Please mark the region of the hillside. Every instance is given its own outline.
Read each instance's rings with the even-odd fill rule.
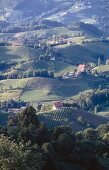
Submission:
[[[104,33],[105,32],[104,25],[107,27],[108,20],[107,17],[108,13],[107,12],[108,3],[107,0],[101,1],[96,0],[96,1],[79,0],[78,2],[75,0],[66,1],[58,0],[52,0],[48,1],[36,0],[29,1],[23,0],[1,0],[0,3],[1,12],[0,15],[1,16],[0,25],[1,29],[0,34],[0,64],[8,66],[0,69],[0,75],[5,77],[3,81],[0,81],[1,87],[4,86],[4,89],[1,89],[0,100],[9,99],[13,97],[15,99],[20,99],[28,101],[49,100],[53,100],[67,98],[65,99],[72,97],[80,92],[95,88],[102,82],[102,78],[96,80],[96,77],[91,76],[84,79],[78,78],[76,79],[60,81],[57,77],[60,75],[66,74],[68,72],[73,72],[78,65],[82,63],[88,63],[93,62],[96,66],[98,59],[101,55],[104,56],[104,61],[108,58],[109,50],[109,44],[108,37],[106,41]],[[26,78],[30,76],[24,76],[27,72],[33,70],[33,71],[41,70],[39,71],[45,70],[50,71],[54,73],[54,79],[36,78],[32,75],[32,78]],[[52,60],[53,55],[55,55],[55,59]],[[17,80],[15,75],[18,75]],[[51,44],[52,48],[49,48]],[[47,58],[49,55],[51,58]],[[105,81],[103,78],[103,82]],[[34,95],[34,99],[32,98]],[[9,65],[14,64],[11,66]]]
[[[38,113],[39,119],[41,121],[43,121],[48,128],[53,128],[57,126],[70,126],[74,132],[80,131],[85,129],[89,126],[94,127],[94,128],[101,124],[105,123],[109,120],[105,118],[103,118],[103,117],[92,114],[85,111],[73,108],[63,108],[65,109],[61,109],[56,111],[50,111],[43,113]],[[82,117],[86,123],[84,124],[80,123],[78,120],[79,117]]]
[[[64,21],[69,22],[71,21],[71,17],[73,16],[73,20],[76,21],[84,21],[89,20],[89,24],[91,22],[93,23],[99,21],[99,17],[104,16],[106,21],[108,14],[107,15],[108,9],[107,11],[108,5],[109,5],[107,0],[95,0],[97,1],[91,0],[92,1],[83,0],[75,1],[77,0],[64,1],[64,2],[61,0],[49,0],[44,1],[40,0],[33,0],[29,1],[23,0],[2,0],[0,1],[1,9],[2,11],[4,8],[4,12],[10,12],[9,14],[10,17],[14,16],[15,11],[16,13],[19,12],[19,14],[23,17],[38,16],[47,17],[55,19],[55,18]],[[96,9],[98,10],[95,10]]]
[[[0,88],[1,86],[0,95],[0,101],[8,100],[12,99],[19,100],[17,99],[22,99],[22,100],[35,103],[36,102],[48,102],[56,100],[63,100],[71,98],[76,95],[80,92],[86,91],[94,88],[98,87],[99,84],[104,82],[105,84],[105,79],[99,78],[97,79],[93,77],[87,77],[85,78],[74,79],[64,80],[59,80],[56,78],[33,78],[15,79],[9,79],[0,81]]]

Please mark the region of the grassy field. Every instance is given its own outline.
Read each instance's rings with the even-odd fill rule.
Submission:
[[[109,72],[109,65],[100,65],[102,66],[95,67],[94,70],[97,70],[98,73]]]
[[[37,59],[37,57],[40,53],[39,50],[34,49],[29,47],[12,47],[7,46],[3,47],[0,47],[0,62],[5,61],[22,61],[31,59],[36,57]]]
[[[97,62],[97,61],[99,54],[104,54],[106,59],[107,57],[108,59],[109,49],[109,45],[108,43],[100,42],[90,42],[88,43],[87,43],[83,45],[69,45],[71,46],[66,45],[58,46],[58,47],[62,53],[64,58],[75,63],[84,62]]]
[[[102,111],[97,113],[97,115],[102,115],[100,116],[108,117],[109,119],[109,107],[106,107],[106,108],[102,110]]]
[[[19,98],[25,101],[37,102],[38,101],[46,101],[54,100],[67,99],[74,98],[72,97],[78,95],[79,92],[83,92],[89,90],[96,87],[93,86],[101,82],[101,79],[91,78],[89,77],[88,79],[87,77],[83,79],[83,78],[74,79],[60,80],[57,78],[51,79],[53,78],[40,78],[36,77],[38,78],[33,78],[15,79],[11,79],[0,81],[0,85],[2,88],[0,91],[0,101],[2,101],[12,99],[19,99]]]
[[[55,47],[60,49],[60,51],[63,55],[64,60],[74,63],[72,65],[67,63],[63,61],[41,61],[37,60],[37,55],[38,57],[41,52],[40,50],[36,50],[28,47],[0,47],[0,61],[17,61],[20,63],[13,69],[16,71],[21,71],[19,70],[25,71],[28,69],[45,69],[55,71],[55,74],[58,75],[69,71],[73,71],[75,67],[74,65],[80,62],[91,61],[95,62],[97,61],[97,57],[96,55],[103,53],[104,53],[106,58],[107,58],[109,51],[108,45],[107,43],[95,42],[97,43],[92,42],[94,43],[88,43],[84,45],[79,45],[61,46]],[[0,101],[11,99],[17,99],[21,98],[22,100],[35,102],[41,100],[39,101],[46,100],[56,100],[63,98],[68,99],[66,98],[71,98],[81,92],[92,89],[92,86],[89,85],[88,80],[79,79],[77,80],[68,80],[60,81],[56,79],[48,79],[34,78],[30,78],[28,79],[8,80],[0,81],[0,85],[4,88],[0,91]],[[25,59],[25,63],[21,64],[20,61],[24,61]],[[106,66],[105,70],[108,70],[108,66]],[[97,83],[92,81],[92,85],[93,84]],[[10,71],[14,71],[12,70],[7,70]],[[98,69],[102,69],[101,67]],[[105,49],[105,51],[102,50]]]

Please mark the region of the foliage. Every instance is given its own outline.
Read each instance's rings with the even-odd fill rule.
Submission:
[[[16,119],[9,120],[7,128],[0,127],[0,169],[3,170],[52,170],[61,170],[63,166],[62,167],[62,163],[66,164],[67,166],[65,170],[70,166],[73,167],[74,165],[79,166],[79,169],[84,170],[103,170],[104,166],[99,160],[101,160],[97,158],[103,159],[105,154],[105,158],[109,158],[109,125],[107,124],[101,125],[95,129],[89,128],[83,131],[77,133],[73,133],[72,129],[69,127],[61,126],[57,127],[52,130],[47,129],[43,122],[39,122],[35,109],[31,105],[22,112],[20,114],[16,115]]]
[[[3,170],[41,170],[43,166],[43,162],[42,155],[35,147],[31,148],[33,147],[24,146],[24,145],[20,143],[19,145],[13,141],[12,141],[8,138],[2,135],[0,137],[0,169]],[[34,152],[33,150],[34,148]]]

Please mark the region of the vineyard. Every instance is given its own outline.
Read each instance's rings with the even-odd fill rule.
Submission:
[[[75,132],[78,131],[82,130],[90,126],[91,127],[95,127],[99,125],[100,124],[106,123],[107,121],[107,119],[93,114],[89,113],[85,111],[73,108],[61,108],[63,109],[59,109],[55,111],[49,111],[41,113],[42,112],[38,113],[39,120],[45,123],[45,124],[48,128],[52,129],[57,126],[70,126]],[[82,116],[86,123],[85,124],[81,124],[78,120],[78,119],[81,115]]]

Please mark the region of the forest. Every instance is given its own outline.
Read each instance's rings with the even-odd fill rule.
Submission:
[[[6,127],[0,127],[0,169],[3,170],[61,170],[73,170],[71,169],[78,170],[108,170],[108,165],[106,168],[106,164],[103,164],[103,160],[108,163],[109,159],[109,124],[105,124],[101,125],[95,129],[89,128],[83,131],[75,133],[68,126],[66,127],[61,126],[53,129],[54,130],[47,129],[43,122],[39,122],[38,118],[36,114],[36,110],[31,106],[30,106],[16,116],[14,116],[9,119]]]

